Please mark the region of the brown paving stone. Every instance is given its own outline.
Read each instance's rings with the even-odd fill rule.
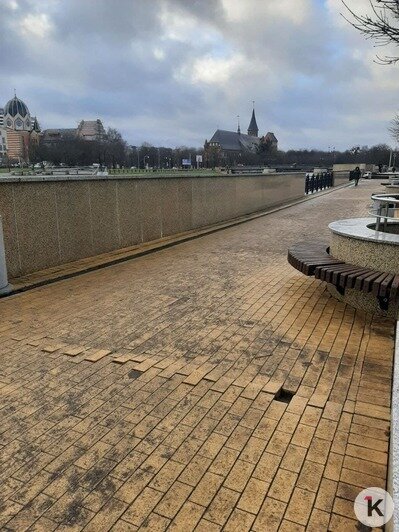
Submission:
[[[238,459],[235,463],[233,467],[227,477],[224,483],[224,486],[239,492],[243,491],[254,469],[254,464]]]
[[[318,423],[323,411],[319,408],[316,408],[311,406],[307,406],[304,411],[304,412],[301,417],[301,423],[305,425],[309,425],[310,426],[315,427],[319,424]]]
[[[208,520],[223,526],[227,520],[232,512],[239,498],[239,494],[237,492],[227,488],[222,487],[218,492],[205,513],[204,516]]]
[[[202,506],[195,504],[190,501],[186,501],[176,516],[173,520],[170,525],[169,530],[177,531],[194,529],[196,525],[201,518],[205,510]]]
[[[204,474],[208,469],[211,463],[212,463],[211,459],[206,458],[198,454],[193,458],[183,471],[179,477],[179,480],[184,483],[193,486],[193,487],[197,485]]]
[[[191,501],[202,506],[207,507],[217,492],[224,480],[224,476],[217,475],[211,472],[207,472],[203,477],[192,493],[190,497]]]
[[[245,532],[251,530],[251,526],[255,518],[255,516],[249,513],[236,508],[232,513],[229,519],[225,525],[223,530],[227,532]]]
[[[125,502],[130,503],[137,497],[153,477],[153,473],[138,469],[133,474],[119,489],[116,493],[115,496]]]
[[[283,469],[279,469],[275,476],[268,492],[268,496],[286,502],[290,501],[291,494],[293,490],[297,480],[298,476],[297,474]]]
[[[352,520],[346,517],[336,514],[332,514],[330,521],[329,528],[332,532],[354,532],[358,531],[358,521]]]
[[[288,505],[287,510],[285,514],[285,518],[294,522],[298,524],[306,526],[313,508],[313,504],[315,499],[315,494],[307,490],[299,488],[295,488],[294,492],[292,496]]]
[[[147,486],[139,495],[134,502],[130,505],[128,509],[123,516],[124,520],[135,525],[140,526],[145,519],[151,512],[155,507],[164,494]]]
[[[306,459],[304,463],[297,481],[296,485],[301,488],[305,489],[309,491],[317,492],[320,484],[324,469],[324,466]]]
[[[240,454],[240,458],[245,461],[250,462],[256,464],[259,460],[267,444],[265,440],[255,437],[251,437],[248,441],[243,449]]]
[[[277,531],[281,523],[286,508],[286,504],[282,502],[272,498],[267,497],[264,502],[258,514],[252,529],[258,532],[263,532],[264,530]]]
[[[270,485],[269,483],[259,480],[255,478],[251,478],[248,482],[237,505],[238,507],[245,511],[250,513],[257,514],[262,504]]]
[[[146,530],[150,532],[162,532],[166,530],[170,524],[170,520],[166,518],[155,513],[151,513],[143,522],[141,525],[140,530]]]
[[[236,450],[225,447],[220,450],[220,451],[215,459],[209,469],[210,472],[221,475],[227,475],[235,463],[240,453]]]
[[[138,527],[121,519],[119,519],[111,529],[112,532],[134,532],[138,530]]]
[[[177,481],[174,483],[163,497],[156,507],[154,511],[160,515],[173,519],[183,504],[188,498],[193,489],[192,487]]]
[[[262,480],[270,484],[278,468],[281,461],[281,457],[267,452],[264,452],[255,469],[253,475],[256,479]]]
[[[307,530],[310,532],[319,532],[324,530],[328,530],[329,523],[330,519],[330,513],[314,508],[308,523]]]
[[[52,532],[52,531],[57,529],[58,525],[54,522],[44,517],[40,517],[37,521],[35,521],[31,527],[29,529],[30,532]]]
[[[350,500],[350,501],[354,501],[357,496],[361,490],[358,486],[356,486],[341,482],[339,482],[336,494],[338,498],[339,497]]]
[[[316,508],[324,511],[330,513],[332,509],[335,496],[337,488],[337,482],[322,478],[317,494],[316,500],[314,506]]]
[[[46,488],[52,481],[52,474],[44,470],[42,470],[21,487],[18,491],[14,492],[12,496],[12,500],[23,505],[27,504]],[[4,492],[2,489],[2,493],[4,497]]]
[[[301,532],[305,530],[305,527],[302,526],[296,523],[294,523],[285,519],[283,519],[279,528],[279,532]]]
[[[312,441],[313,435],[315,431],[315,427],[299,424],[297,427],[295,432],[292,438],[291,443],[305,448],[307,449]]]
[[[347,469],[342,467],[340,478],[341,482],[351,483],[360,487],[361,488],[366,488],[372,486],[380,487],[384,489],[384,486],[386,486],[386,479],[385,479],[364,473]]]
[[[108,531],[124,512],[128,506],[127,504],[115,498],[111,498],[96,514],[94,518],[86,525],[85,529],[89,532],[95,532]]]
[[[326,463],[330,446],[329,443],[322,439],[314,437],[310,445],[307,455],[307,459],[312,461],[323,465]]]
[[[305,448],[298,446],[290,444],[288,447],[286,452],[281,463],[281,467],[297,473],[300,471],[307,451]]]
[[[345,456],[343,462],[343,466],[354,471],[365,473],[381,478],[385,478],[385,466],[371,461],[360,458],[349,456]]]
[[[205,519],[201,519],[195,529],[196,532],[218,532],[222,530],[222,526]]]

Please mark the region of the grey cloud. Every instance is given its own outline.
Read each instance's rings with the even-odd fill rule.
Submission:
[[[333,142],[337,147],[359,142],[370,144],[387,140],[386,119],[369,113],[378,90],[384,97],[380,105],[388,116],[396,113],[396,90],[378,86],[378,78],[370,82],[370,68],[361,55],[354,56],[352,34],[333,23],[330,13],[316,0],[308,0],[309,11],[303,21],[294,22],[284,14],[261,16],[254,10],[233,21],[222,0],[98,0],[94,1],[82,0],[17,0],[19,9],[4,8],[0,44],[3,60],[0,82],[0,105],[6,102],[15,86],[44,127],[74,125],[80,118],[101,117],[105,124],[120,128],[131,144],[142,142],[201,145],[217,127],[234,128],[236,115],[240,114],[243,129],[248,125],[252,98],[256,100],[258,122],[262,130],[274,129],[283,147],[324,147]],[[205,58],[232,61],[229,83],[219,84],[192,78],[193,69]],[[52,29],[42,37],[33,34],[25,37],[20,33],[21,21],[28,16],[36,16],[45,13]],[[168,35],[174,24],[180,24],[178,31],[191,31],[181,39]],[[369,43],[356,41],[365,53],[370,47]],[[292,10],[296,10],[297,0],[292,0]],[[358,90],[363,82],[365,90]],[[267,0],[271,4],[280,0]]]

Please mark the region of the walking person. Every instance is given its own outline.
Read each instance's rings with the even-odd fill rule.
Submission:
[[[355,181],[355,186],[357,186],[360,178],[361,176],[361,172],[359,167],[357,166],[354,171],[353,173],[353,177]]]

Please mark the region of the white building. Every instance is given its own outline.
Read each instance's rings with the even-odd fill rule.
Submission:
[[[4,163],[7,151],[7,136],[6,129],[2,127],[0,127],[0,164]]]

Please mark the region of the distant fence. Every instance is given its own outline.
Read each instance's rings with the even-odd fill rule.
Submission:
[[[334,181],[333,174],[329,172],[323,172],[325,173],[310,174],[312,175],[307,174],[305,180],[305,194],[313,193],[324,189],[329,188],[334,186]]]

